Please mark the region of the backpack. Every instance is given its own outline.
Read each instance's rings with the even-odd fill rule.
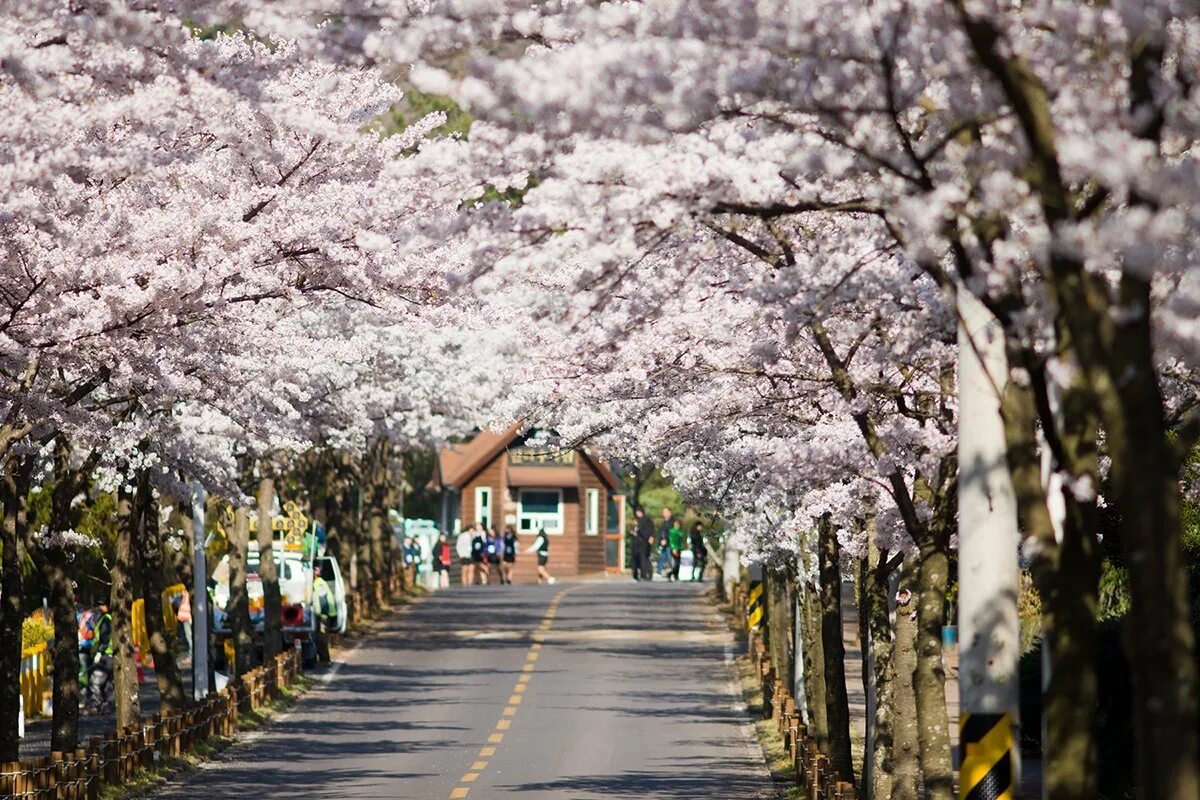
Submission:
[[[78,635],[80,641],[93,641],[95,634],[95,625],[98,618],[94,610],[86,609],[81,613],[78,625]]]

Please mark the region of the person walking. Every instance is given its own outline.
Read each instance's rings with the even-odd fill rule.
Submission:
[[[182,638],[185,644],[188,657],[192,658],[193,634],[191,600],[189,591],[185,588],[179,599],[179,606],[176,613],[176,618],[182,633]]]
[[[671,566],[669,575],[669,579],[678,582],[681,564],[681,557],[684,539],[684,533],[677,519],[668,532],[668,543],[671,559]]]
[[[326,631],[336,629],[338,616],[335,595],[319,568],[314,572],[313,589],[313,607],[317,622],[314,633],[315,637],[316,660],[320,663],[330,663],[331,659]]]
[[[482,525],[477,524],[472,528],[473,534],[471,540],[471,559],[475,577],[473,583],[486,585],[488,581],[486,558],[486,536]]]
[[[113,704],[114,693],[113,680],[113,647],[112,636],[113,624],[107,600],[101,600],[98,605],[99,616],[95,625],[92,650],[93,656],[87,705],[89,713],[101,713],[107,711]]]
[[[689,536],[693,562],[691,581],[696,582],[703,582],[708,556],[702,524],[697,521],[693,526]]]
[[[445,534],[439,534],[438,540],[434,546],[432,556],[432,567],[434,574],[434,583],[439,588],[447,588],[449,584],[449,573],[452,562],[452,549]]]
[[[660,526],[658,536],[659,556],[656,570],[658,574],[667,577],[667,573],[670,568],[669,532],[674,524],[673,511],[665,505],[662,512],[663,520]]]
[[[472,539],[471,530],[463,529],[456,537],[455,549],[460,561],[461,575],[461,585],[466,586],[474,583],[474,570],[472,558]]]
[[[512,579],[516,558],[518,541],[515,529],[511,526],[506,526],[505,531],[503,536],[502,577],[503,582],[510,585],[513,583]]]
[[[90,674],[93,661],[93,648],[95,633],[95,626],[99,615],[95,610],[88,608],[80,608],[77,613],[79,679],[85,698],[90,681]]]
[[[487,531],[485,542],[485,552],[487,564],[489,583],[495,582],[500,585],[505,583],[501,566],[503,542],[494,527]]]
[[[548,573],[547,567],[549,552],[549,538],[544,529],[539,528],[537,536],[533,545],[529,550],[537,552],[537,566],[538,584],[552,584],[556,582],[555,578]]]
[[[633,538],[633,577],[635,581],[652,579],[650,560],[651,545],[655,535],[653,523],[646,515],[643,509],[639,507],[635,511],[636,525]]]

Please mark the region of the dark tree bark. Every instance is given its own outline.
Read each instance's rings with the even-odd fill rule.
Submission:
[[[868,559],[860,561],[859,590],[859,608],[860,642],[870,645],[869,656],[864,652],[864,683],[867,683],[868,669],[873,676],[875,691],[875,703],[873,724],[874,734],[871,756],[872,768],[871,776],[872,797],[883,800],[891,797],[895,747],[894,714],[895,695],[894,642],[888,602],[890,587],[888,558],[873,542],[869,544]],[[873,537],[873,524],[867,534]],[[866,775],[860,785],[867,786]]]
[[[181,710],[185,702],[182,676],[176,659],[174,631],[167,631],[164,622],[162,597],[165,586],[163,567],[163,550],[157,503],[154,499],[147,472],[143,471],[139,477],[137,505],[142,524],[139,550],[144,601],[145,622],[155,669],[156,682],[163,711]]]
[[[113,665],[113,684],[117,727],[121,728],[137,724],[141,715],[132,629],[133,580],[136,568],[140,521],[138,509],[124,484],[118,492],[118,532],[114,559],[111,569],[112,582],[110,600],[110,611],[112,618]]]
[[[23,592],[21,566],[21,544],[26,535],[29,480],[32,464],[28,459],[13,458],[11,454],[4,464],[3,493],[4,514],[0,545],[0,762],[18,761],[20,740],[18,734],[20,706],[19,678],[22,646]]]
[[[850,731],[850,719],[846,681],[841,600],[840,547],[833,525],[826,515],[817,522],[821,620],[820,626],[824,667],[826,711],[829,737],[828,753],[832,766],[844,780],[854,781]]]
[[[921,771],[919,735],[914,680],[917,663],[916,640],[916,607],[914,589],[916,568],[915,559],[910,558],[902,565],[894,613],[895,641],[895,675],[893,724],[895,731],[895,743],[892,753],[893,768],[891,800],[920,800]]]
[[[822,752],[829,753],[829,731],[826,695],[825,661],[821,631],[822,627],[820,593],[818,589],[808,584],[801,584],[803,614],[802,629],[804,636],[803,650],[805,690],[807,709],[808,732]]]
[[[1059,467],[1076,479],[1099,480],[1096,418],[1078,387],[1064,391],[1061,424],[1053,418],[1037,367],[1031,365],[1032,387],[1008,383],[1003,399],[1009,465],[1024,536],[1037,542],[1031,572],[1042,602],[1044,642],[1049,654],[1050,675],[1043,688],[1043,761],[1045,796],[1050,800],[1093,800],[1099,795],[1097,738],[1098,680],[1096,663],[1099,560],[1095,538],[1098,521],[1095,501],[1083,503],[1070,492],[1062,492],[1065,514],[1061,544],[1057,540],[1043,487],[1040,455],[1034,435],[1039,404],[1044,409],[1042,430],[1052,441],[1051,450]]]
[[[270,477],[264,477],[260,479],[257,499],[257,540],[260,557],[259,573],[264,593],[264,626],[263,655],[264,663],[271,662],[282,649],[282,602],[274,550],[274,533],[272,529],[272,512],[275,500],[275,483]],[[260,469],[266,469],[268,465],[264,460],[260,465]]]
[[[230,593],[229,608],[230,627],[233,637],[235,656],[234,675],[239,678],[247,673],[254,666],[254,633],[250,618],[247,581],[248,525],[248,512],[243,506],[235,509],[234,522],[230,535],[229,568]]]
[[[791,638],[793,627],[791,612],[792,603],[787,572],[774,572],[763,575],[766,588],[766,627],[768,638],[767,642],[772,663],[781,679],[790,679],[792,672],[792,645]]]

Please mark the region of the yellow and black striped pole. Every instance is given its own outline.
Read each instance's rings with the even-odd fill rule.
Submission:
[[[960,772],[960,799],[965,800],[1015,800],[1015,782],[1014,737],[1012,719],[1009,714],[973,713],[964,713],[961,717],[960,733],[963,756]]]
[[[749,583],[747,599],[747,626],[750,631],[758,630],[761,626],[764,612],[763,605],[763,580],[753,580]]]

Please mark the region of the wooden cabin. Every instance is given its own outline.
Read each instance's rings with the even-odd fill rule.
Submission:
[[[550,536],[549,572],[558,579],[619,570],[624,563],[624,499],[619,493],[620,483],[608,465],[583,448],[558,452],[529,445],[518,424],[501,434],[485,430],[466,443],[448,446],[439,451],[435,479],[442,491],[442,529],[455,534],[477,521],[502,533],[510,525],[518,531],[519,547],[514,576],[516,582],[536,582],[536,555],[528,552],[540,527]]]

